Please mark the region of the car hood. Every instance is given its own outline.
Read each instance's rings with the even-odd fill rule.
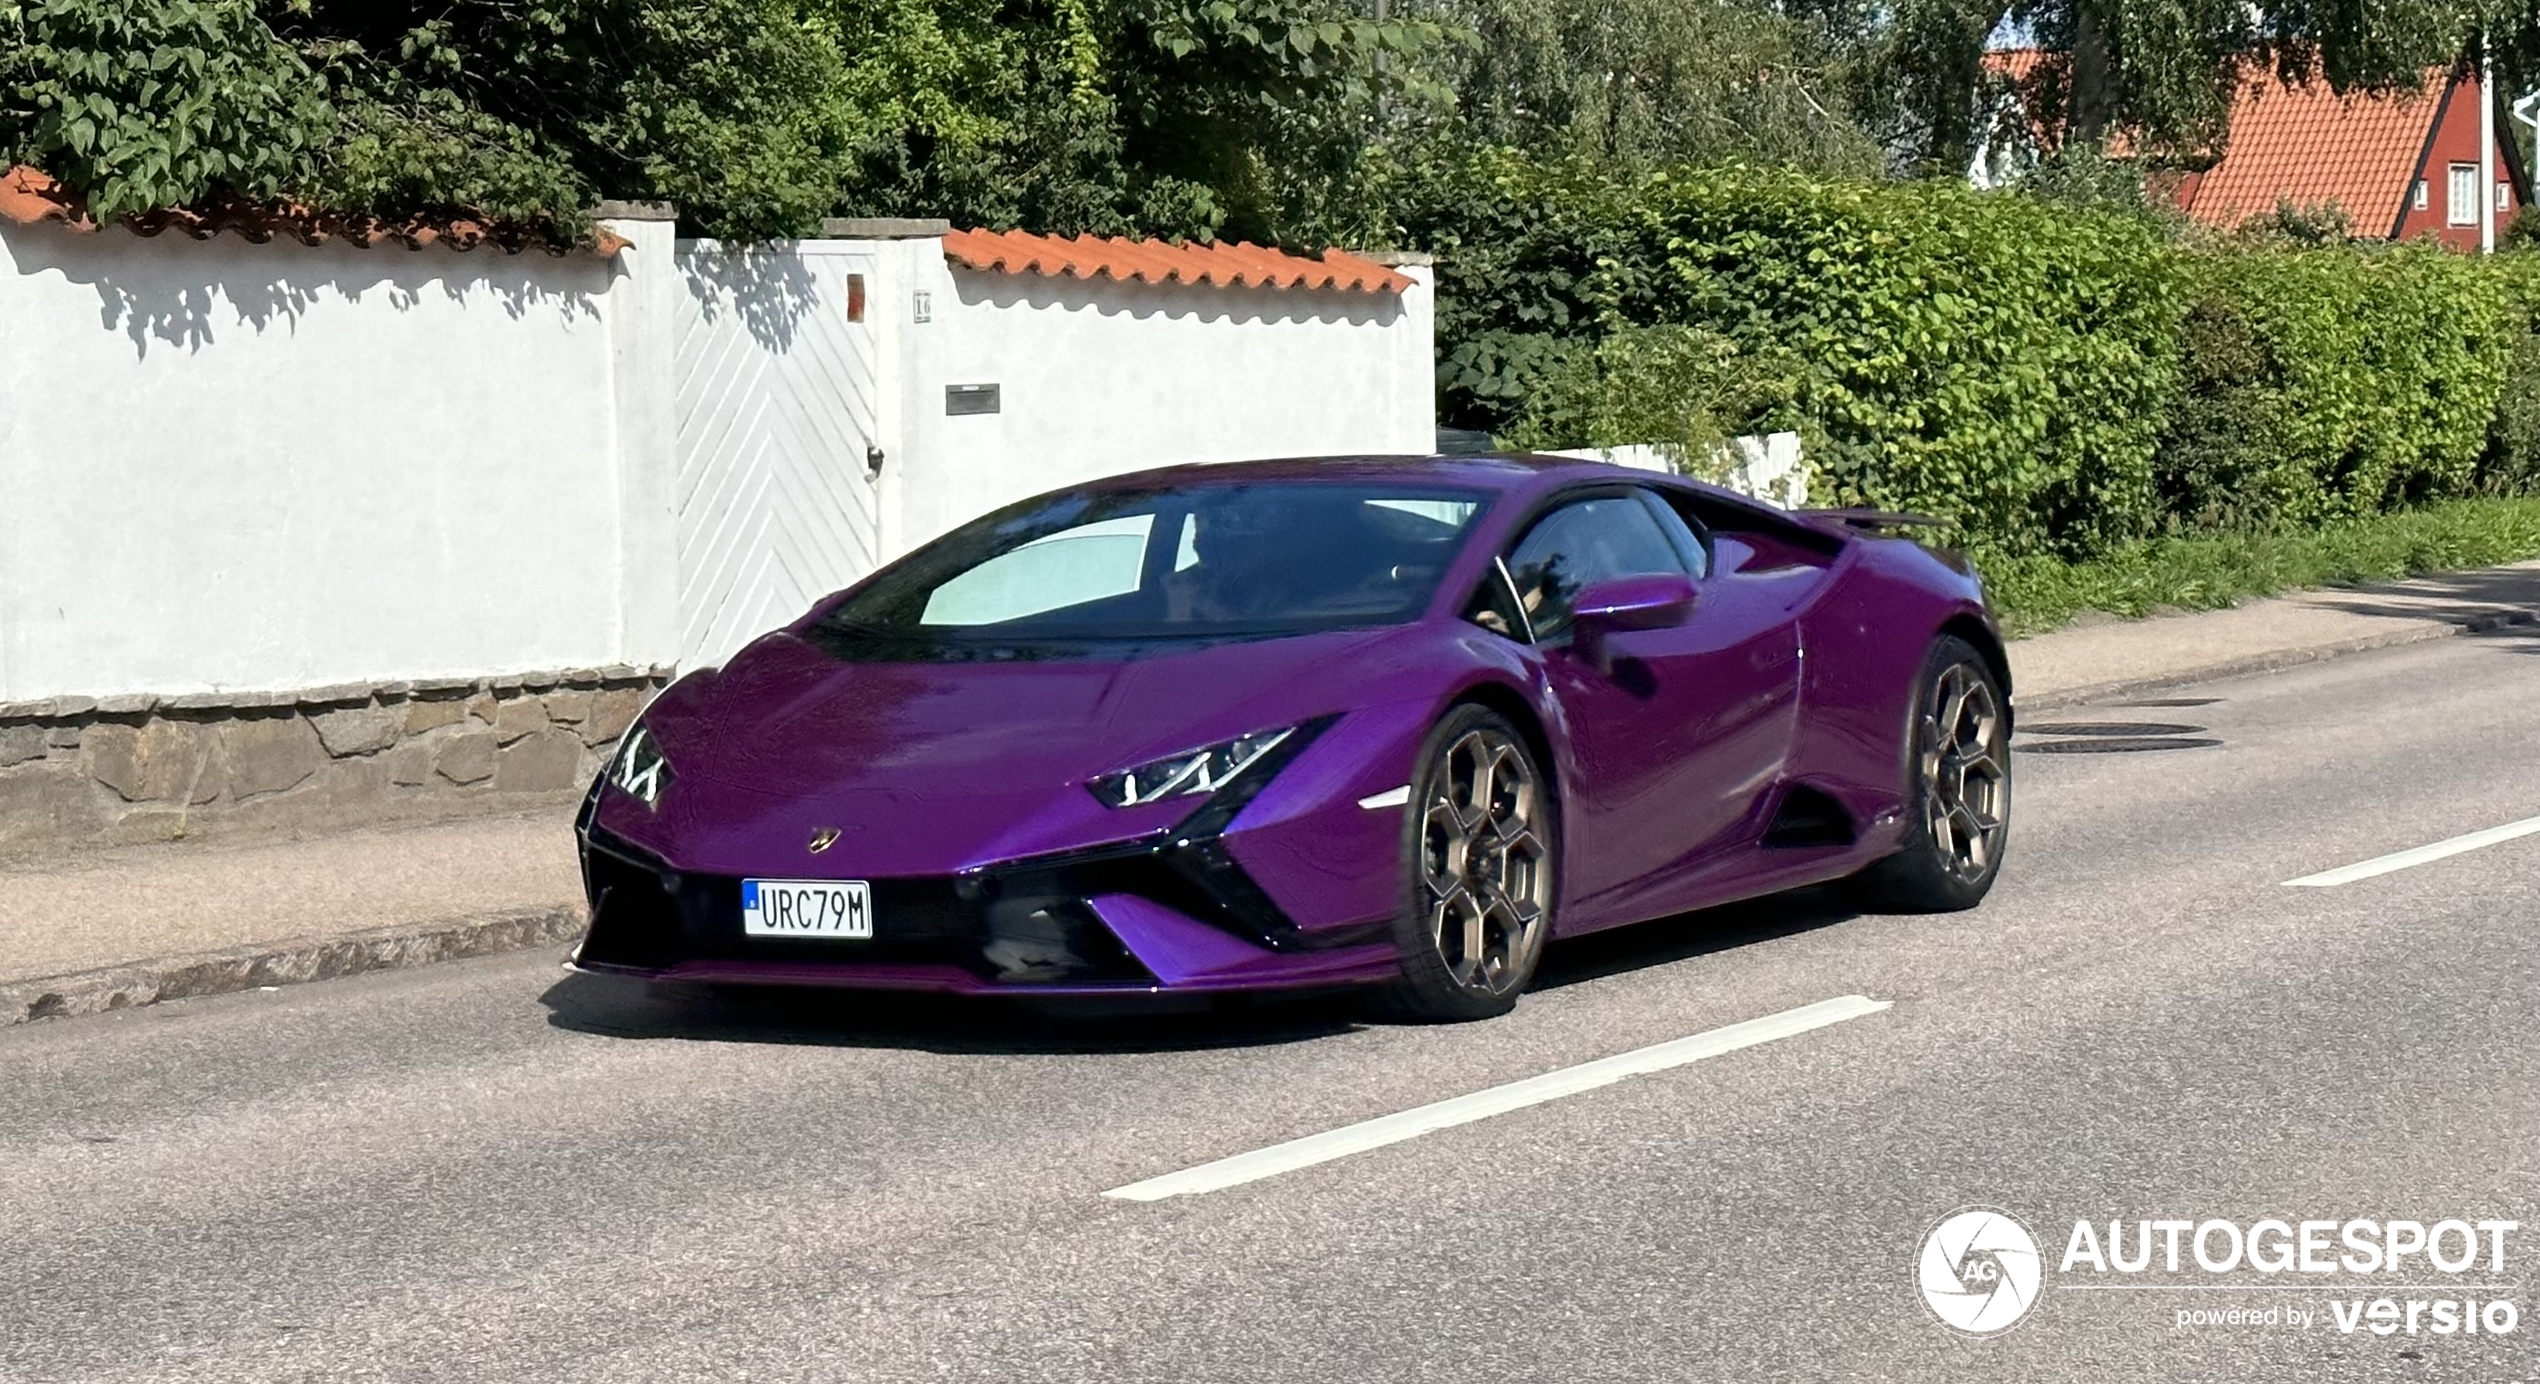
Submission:
[[[1092,778],[1179,751],[1360,706],[1369,695],[1419,695],[1402,681],[1423,661],[1396,653],[1402,631],[1377,629],[1220,644],[1133,658],[941,663],[844,662],[786,631],[761,638],[718,672],[691,676],[664,693],[643,718],[670,760],[675,781],[654,813],[613,792],[603,804],[602,825],[686,869],[752,875],[792,868],[823,875],[940,875],[1003,859],[1132,838],[1171,825],[1199,805],[1192,797],[1122,811],[1102,806],[1084,786]],[[837,829],[836,845],[815,862],[805,851],[813,831]]]

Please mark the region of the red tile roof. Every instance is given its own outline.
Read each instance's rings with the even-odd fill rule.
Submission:
[[[1206,244],[1091,237],[1064,238],[1027,233],[957,230],[945,235],[944,252],[951,263],[975,270],[1089,279],[1106,276],[1115,280],[1234,287],[1308,288],[1397,294],[1413,285],[1411,278],[1366,259],[1333,249],[1313,257],[1242,243]]]
[[[2163,177],[2157,185],[2174,191],[2179,205],[2198,221],[2226,228],[2274,211],[2281,199],[2310,210],[2333,202],[2353,218],[2357,231],[2375,235],[2388,226],[2408,195],[2449,79],[2439,70],[2429,73],[2423,88],[2386,94],[2338,96],[2322,81],[2287,87],[2267,73],[2253,73],[2243,85],[2229,114],[2229,138],[2222,158],[2207,170]],[[1991,50],[1983,58],[1984,69],[2007,78],[2030,96],[2050,57],[2035,48]],[[2121,130],[2111,136],[2110,152],[2123,157],[2131,143]]]
[[[2182,189],[2182,206],[2197,220],[2226,228],[2275,209],[2280,199],[2308,209],[2333,202],[2354,218],[2358,231],[2383,234],[2408,193],[2441,103],[2447,76],[2437,71],[2422,89],[2381,96],[2337,96],[2323,82],[2288,88],[2268,78],[2250,81],[2230,112],[2230,139],[2222,159]]]
[[[2048,55],[2035,47],[2014,49],[1989,50],[1982,55],[1981,66],[1986,73],[2006,80],[2013,89],[2017,112],[2027,126],[2027,136],[2040,147],[2060,143],[2060,124],[2044,118],[2039,104],[2044,73],[2049,70]]]
[[[46,221],[58,221],[82,229],[93,229],[94,224],[75,200],[49,177],[34,169],[21,165],[0,172],[0,218],[23,226]]]
[[[325,216],[299,206],[226,201],[195,208],[171,208],[123,218],[124,226],[147,237],[174,230],[201,241],[227,231],[259,244],[283,235],[312,246],[338,239],[363,247],[394,243],[416,250],[433,244],[464,252],[490,243],[514,254],[531,248],[557,254],[590,250],[607,259],[630,243],[602,228],[584,245],[560,245],[540,227],[485,218],[459,217],[390,221],[372,217]],[[95,231],[99,225],[76,196],[40,170],[21,165],[0,172],[0,219],[20,225],[57,222],[79,231]]]
[[[2025,48],[1989,50],[1983,54],[1981,64],[1985,70],[2006,77],[2015,83],[2025,84],[2035,76],[2045,61],[2046,55],[2041,49]]]

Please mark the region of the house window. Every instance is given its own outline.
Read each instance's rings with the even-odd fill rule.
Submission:
[[[2452,226],[2474,226],[2478,223],[2477,200],[2478,171],[2475,165],[2463,163],[2450,164],[2446,214],[2446,224]]]
[[[2414,183],[2413,200],[2413,209],[2420,211],[2426,210],[2429,206],[2429,186],[2427,180],[2419,179]]]
[[[2512,194],[2510,184],[2506,182],[2501,181],[2497,183],[2494,204],[2500,214],[2512,206]]]

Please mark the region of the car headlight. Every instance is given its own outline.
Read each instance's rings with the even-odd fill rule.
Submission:
[[[1090,786],[1096,798],[1114,808],[1138,806],[1167,798],[1211,794],[1227,785],[1293,735],[1295,726],[1254,732],[1199,749],[1187,751],[1092,780]]]
[[[607,774],[608,781],[622,791],[638,799],[648,808],[655,808],[660,797],[675,780],[669,761],[648,729],[639,723],[626,734]]]

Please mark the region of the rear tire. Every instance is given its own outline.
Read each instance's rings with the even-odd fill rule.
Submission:
[[[1977,906],[1998,876],[2008,838],[2011,801],[2010,717],[2000,683],[1980,652],[1961,638],[1943,637],[1931,647],[1918,677],[1910,756],[1906,831],[1901,849],[1855,877],[1863,902],[1874,911],[1908,913],[1959,911]]]
[[[1405,1017],[1424,1022],[1459,1022],[1505,1014],[1533,981],[1553,926],[1559,853],[1557,806],[1550,781],[1520,733],[1506,718],[1481,706],[1455,707],[1422,744],[1405,814],[1405,896],[1394,929],[1404,971],[1389,993],[1390,1006]]]

